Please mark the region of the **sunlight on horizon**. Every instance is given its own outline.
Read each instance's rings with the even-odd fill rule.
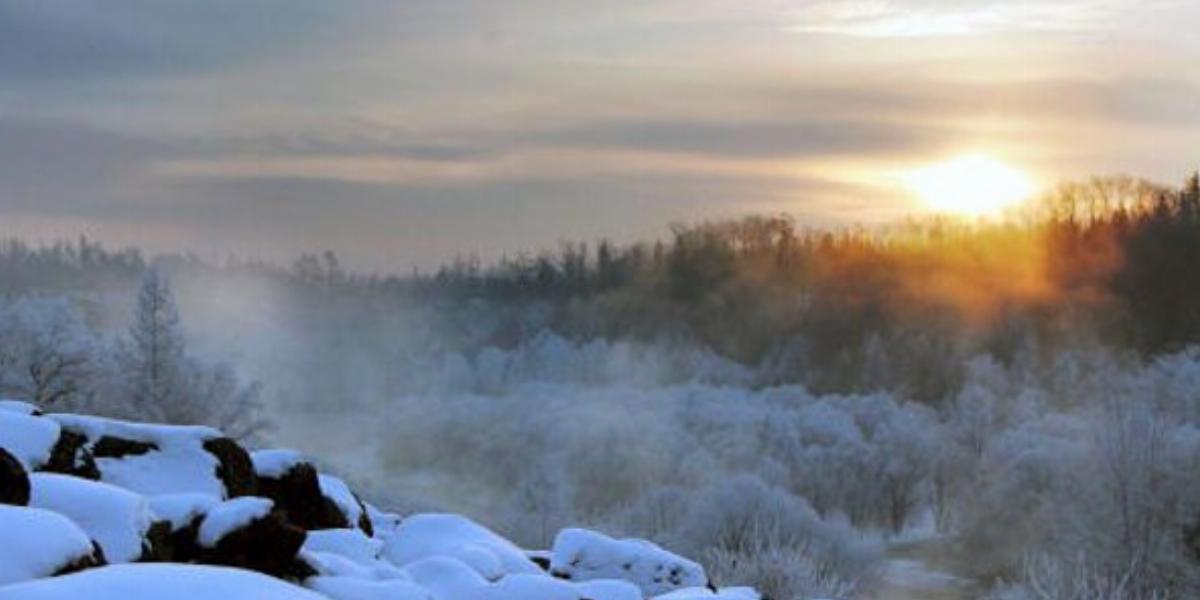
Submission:
[[[994,217],[1035,195],[1037,188],[1031,177],[1016,167],[982,153],[976,153],[959,156],[955,158],[909,171],[902,176],[905,186],[929,208],[935,211],[971,217]]]

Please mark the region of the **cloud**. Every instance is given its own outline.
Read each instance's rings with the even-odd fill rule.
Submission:
[[[385,5],[363,1],[327,2],[320,0],[206,0],[198,3],[185,0],[115,0],[111,2],[93,2],[86,0],[46,0],[34,2],[7,2],[0,6],[0,82],[16,83],[45,82],[72,83],[138,76],[170,76],[276,56],[284,50],[294,52],[314,43],[334,40],[345,27],[360,27],[369,22],[366,9]]]
[[[788,27],[793,32],[869,37],[906,37],[951,36],[1021,32],[1093,32],[1114,27],[1122,18],[1137,11],[1162,9],[1181,5],[1180,0],[1144,0],[1137,2],[1125,0],[911,0],[900,2],[877,0],[839,0],[809,3],[797,16],[797,23]]]

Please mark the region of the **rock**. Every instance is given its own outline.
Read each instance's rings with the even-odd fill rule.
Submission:
[[[100,480],[100,475],[91,452],[86,448],[87,438],[83,434],[63,428],[57,441],[51,450],[50,457],[40,470],[48,472],[70,475],[93,480]]]
[[[274,501],[276,509],[280,511],[286,521],[305,530],[334,529],[344,529],[352,526],[348,519],[334,502],[323,494],[320,485],[317,471],[310,463],[301,462],[292,466],[279,477],[258,477],[259,494]]]
[[[130,440],[109,435],[104,435],[90,448],[93,458],[119,458],[134,455],[141,455],[159,448],[153,443]]]
[[[250,517],[248,522],[238,524],[227,531],[218,531],[219,537],[214,540],[205,540],[205,523],[201,522],[195,559],[200,563],[243,568],[286,579],[301,580],[316,573],[311,567],[299,560],[297,555],[306,538],[306,531],[286,522],[280,511],[273,510],[263,515]],[[212,510],[205,519],[220,518],[220,508]]]
[[[169,521],[159,520],[152,523],[145,533],[142,554],[137,562],[176,562],[172,526]]]
[[[96,542],[92,541],[92,554],[85,555],[58,568],[51,576],[57,576],[66,575],[92,568],[103,566],[107,564],[102,548]]]
[[[30,483],[28,475],[21,463],[7,450],[0,448],[0,504],[23,506],[28,504],[30,497]]]
[[[203,443],[203,448],[218,459],[218,465],[216,471],[216,475],[223,483],[229,498],[255,495],[257,491],[257,480],[252,462],[247,451],[233,440],[226,437],[220,437],[207,440]]]

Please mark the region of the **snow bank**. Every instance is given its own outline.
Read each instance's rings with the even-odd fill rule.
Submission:
[[[112,485],[64,475],[47,473],[35,473],[30,475],[31,489],[30,506],[54,511],[66,516],[77,524],[101,546],[109,563],[130,562],[142,557],[144,537],[152,522],[152,514],[145,499],[139,495]]]
[[[305,586],[335,600],[435,600],[434,596],[427,590],[411,582],[399,580],[375,581],[366,581],[349,577],[316,576],[305,580]]]
[[[25,415],[35,415],[40,411],[35,405],[25,402],[9,399],[0,399],[0,412],[13,412]]]
[[[219,567],[191,565],[157,564],[133,564],[103,567],[65,576],[28,582],[0,588],[0,600],[61,600],[65,599],[116,600],[142,599],[169,600],[328,600],[318,594],[267,576],[248,571]]]
[[[761,596],[753,588],[745,587],[733,587],[723,588],[716,591],[703,587],[698,588],[685,588],[654,597],[653,600],[761,600]]]
[[[669,552],[648,541],[637,539],[617,540],[596,532],[579,529],[565,529],[556,536],[552,552],[551,573],[575,581],[598,579],[620,579],[636,584],[647,596],[662,594],[681,588],[706,586],[707,578],[702,567],[694,562]]]
[[[593,600],[643,600],[644,597],[639,587],[630,582],[618,580],[599,579],[576,583],[575,587],[583,597]]]
[[[455,558],[468,565],[486,579],[496,579],[506,574],[543,574],[542,570],[526,557],[525,553],[515,545],[484,527],[462,516],[450,514],[419,514],[407,517],[387,540],[384,550],[384,557],[402,566],[424,558],[441,555]]]
[[[261,477],[281,478],[288,470],[301,463],[305,462],[302,455],[296,451],[285,449],[270,449],[251,452],[250,454],[256,474]]]
[[[385,542],[366,536],[360,529],[331,529],[310,531],[302,548],[306,551],[335,554],[365,565],[374,564],[379,558]]]
[[[58,513],[41,509],[0,505],[0,536],[4,540],[0,545],[0,586],[27,580],[50,576],[63,568],[91,555],[93,548],[88,535],[69,519]]]
[[[29,415],[17,410],[0,410],[0,446],[7,450],[28,469],[36,468],[47,462],[54,446],[59,438],[61,430],[57,423],[49,419]]]
[[[204,448],[204,442],[222,437],[220,432],[210,427],[145,424],[82,415],[54,414],[49,416],[66,429],[80,433],[93,445],[103,438],[108,437],[153,446],[147,452],[116,457],[97,457],[95,461],[103,481],[149,496],[180,493],[198,493],[224,497],[225,486],[215,473],[219,460]]]
[[[273,504],[269,499],[254,497],[242,497],[223,502],[210,508],[200,526],[196,541],[201,546],[210,548],[215,547],[220,540],[231,532],[247,525],[253,521],[267,516],[271,511]]]

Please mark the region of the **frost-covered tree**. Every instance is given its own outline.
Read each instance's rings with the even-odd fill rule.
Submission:
[[[260,386],[256,383],[244,385],[239,382],[232,368],[224,364],[210,364],[188,355],[178,310],[166,276],[155,267],[144,274],[132,323],[126,337],[119,344],[119,364],[131,410],[137,418],[180,424],[203,424],[213,426],[236,438],[250,437],[264,429],[267,423],[261,416]]]
[[[185,376],[185,343],[177,307],[166,276],[157,268],[150,268],[143,275],[133,322],[120,349],[120,363],[123,370],[132,407],[140,416],[149,419],[167,420],[172,412],[171,407],[179,401]]]
[[[77,402],[89,393],[98,342],[94,333],[88,328],[76,307],[66,299],[28,297],[0,307],[0,394],[24,399],[40,406],[60,408]]]

